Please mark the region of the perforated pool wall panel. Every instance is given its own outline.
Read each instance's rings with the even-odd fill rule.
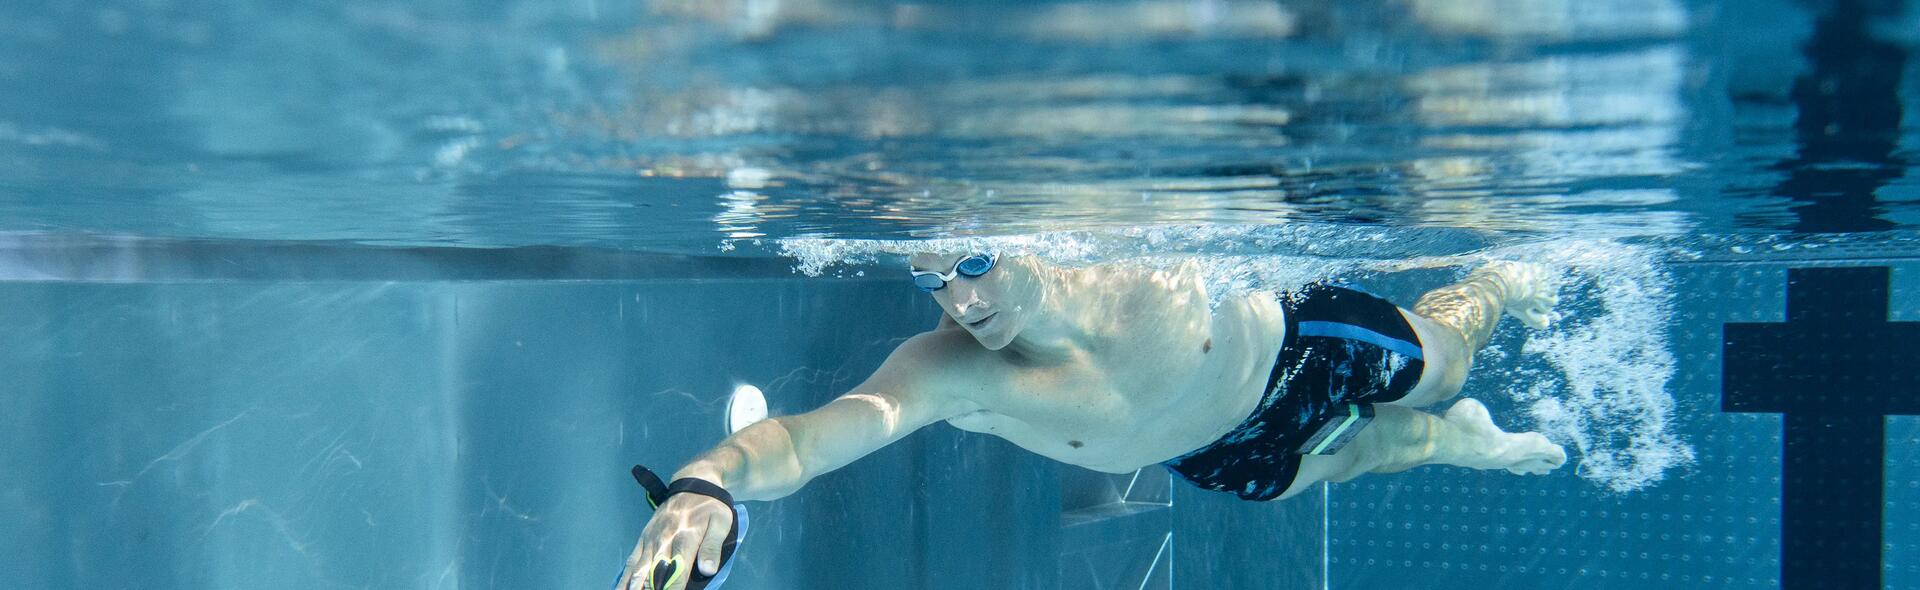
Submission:
[[[1780,588],[1782,422],[1779,415],[1721,412],[1721,329],[1728,322],[1784,322],[1786,268],[1777,264],[1735,265],[1679,265],[1672,269],[1675,320],[1668,330],[1677,364],[1671,387],[1675,400],[1674,428],[1695,453],[1695,462],[1647,489],[1617,494],[1578,477],[1581,457],[1576,451],[1567,469],[1543,479],[1453,468],[1430,468],[1330,485],[1330,579],[1334,588],[1400,587],[1411,584],[1426,588],[1622,588],[1690,585],[1731,588]],[[1913,568],[1920,483],[1914,482],[1914,420],[1892,416],[1887,434],[1884,588],[1916,589]],[[1486,402],[1502,426],[1528,428],[1527,413],[1505,392],[1511,372],[1476,371],[1463,394]],[[1895,271],[1889,320],[1912,318],[1916,302],[1908,270]],[[1508,325],[1494,341],[1495,352],[1521,350],[1526,333]],[[1381,285],[1393,298],[1412,297],[1432,282],[1404,285]]]

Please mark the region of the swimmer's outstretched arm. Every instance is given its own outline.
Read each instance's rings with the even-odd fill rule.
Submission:
[[[979,409],[971,400],[950,393],[938,362],[941,354],[937,334],[923,334],[901,344],[869,379],[822,407],[803,414],[770,418],[743,428],[678,471],[673,478],[694,477],[709,480],[728,490],[736,500],[771,500],[789,495],[817,476],[838,469],[929,424]]]
[[[692,477],[718,484],[737,500],[771,500],[789,495],[817,476],[838,469],[929,424],[979,409],[969,396],[956,394],[969,388],[955,386],[952,364],[942,362],[955,344],[952,333],[929,332],[907,340],[866,381],[822,407],[803,414],[769,418],[738,431],[676,472],[672,479]],[[656,562],[696,563],[702,574],[716,574],[721,545],[732,525],[730,509],[712,498],[691,494],[676,494],[658,508],[627,562],[627,573],[617,588],[639,590],[647,580],[636,573],[653,570]],[[684,584],[684,577],[677,582],[656,590],[679,590]]]

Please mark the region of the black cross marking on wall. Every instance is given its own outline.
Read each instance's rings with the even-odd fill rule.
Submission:
[[[1885,415],[1920,414],[1920,322],[1888,322],[1888,267],[1793,269],[1788,272],[1787,322],[1782,324],[1730,323],[1725,326],[1723,411],[1781,413],[1784,421],[1782,468],[1782,587],[1793,590],[1812,588],[1881,589]]]
[[[1726,324],[1722,411],[1782,413],[1781,586],[1789,590],[1882,588],[1885,416],[1920,413],[1920,322],[1888,322],[1890,270],[1886,267],[1789,269],[1786,324]],[[1905,173],[1906,163],[1896,155],[1903,113],[1899,91],[1907,50],[1871,37],[1870,19],[1901,13],[1902,0],[1837,0],[1823,3],[1812,36],[1802,50],[1811,68],[1796,80],[1790,94],[1798,113],[1795,125],[1797,153],[1773,167],[1788,174],[1771,192],[1790,200],[1795,234],[1864,232],[1892,229],[1877,198],[1877,190]]]

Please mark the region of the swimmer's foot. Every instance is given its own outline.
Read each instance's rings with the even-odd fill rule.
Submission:
[[[1551,442],[1538,432],[1508,433],[1501,430],[1494,424],[1485,406],[1474,399],[1461,399],[1445,412],[1443,419],[1455,426],[1465,435],[1463,443],[1467,448],[1459,449],[1457,460],[1448,463],[1479,469],[1505,469],[1516,474],[1543,475],[1566,463],[1566,454],[1562,447]]]
[[[1559,303],[1557,275],[1546,266],[1533,263],[1502,261],[1488,264],[1474,272],[1491,274],[1499,278],[1506,290],[1506,298],[1503,304],[1506,313],[1533,329],[1544,329],[1561,316],[1552,309]]]

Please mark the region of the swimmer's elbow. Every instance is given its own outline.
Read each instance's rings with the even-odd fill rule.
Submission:
[[[757,443],[738,445],[746,464],[751,466],[749,478],[759,498],[769,500],[787,496],[797,491],[820,473],[809,469],[795,442],[795,438],[782,418],[768,418],[748,426],[736,434],[741,443]]]
[[[762,422],[767,430],[776,434],[785,443],[779,456],[765,462],[772,470],[770,481],[783,496],[794,492],[816,478],[846,465],[865,453],[859,448],[866,446],[849,429],[833,427],[814,416],[801,415],[771,418]]]

